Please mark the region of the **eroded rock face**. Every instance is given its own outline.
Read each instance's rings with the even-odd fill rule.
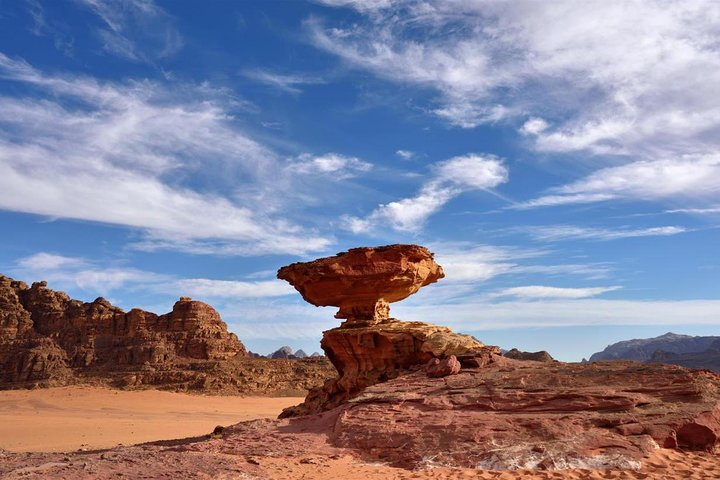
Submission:
[[[422,287],[444,277],[442,269],[433,259],[433,254],[423,247],[412,245],[393,245],[385,247],[358,248],[330,257],[306,263],[297,263],[280,269],[277,276],[292,283],[307,301],[315,305],[333,305],[341,308],[336,317],[348,319],[341,326],[324,332],[321,346],[339,374],[337,379],[329,380],[321,387],[311,391],[302,405],[285,409],[283,416],[305,415],[331,409],[347,401],[368,386],[396,377],[414,368],[423,368],[432,358],[445,359],[455,354],[459,368],[463,360],[474,365],[485,364],[492,355],[501,353],[497,347],[490,347],[467,335],[456,334],[447,328],[420,322],[405,322],[387,317],[387,303],[402,300]]]
[[[713,451],[720,443],[720,376],[706,371],[693,371],[675,366],[629,362],[611,362],[575,364],[530,362],[497,357],[494,362],[480,369],[464,368],[459,374],[440,378],[429,378],[421,371],[369,387],[341,407],[332,434],[336,445],[360,450],[379,460],[410,468],[421,466],[424,460],[431,457],[436,464],[493,469],[537,468],[541,469],[584,468],[635,468],[645,455],[659,447]]]
[[[298,395],[320,384],[332,374],[332,368],[325,359],[291,363],[247,359],[245,348],[235,334],[229,332],[217,311],[207,304],[182,296],[170,313],[159,315],[138,309],[125,312],[102,298],[86,303],[74,300],[64,293],[48,289],[44,281],[31,286],[0,275],[0,388],[15,388],[83,383],[99,383],[118,387],[139,388],[151,386],[176,390],[202,390],[208,393],[281,393]]]
[[[284,410],[283,416],[306,415],[331,409],[346,402],[367,387],[399,376],[413,369],[423,369],[429,360],[436,358],[444,359],[453,355],[467,359],[476,359],[486,365],[492,355],[501,353],[498,347],[485,345],[471,336],[454,333],[448,328],[420,322],[407,322],[391,319],[382,323],[365,326],[346,325],[324,332],[321,345],[327,356],[339,373],[339,378],[326,381],[322,387],[311,390],[303,404]]]
[[[214,478],[302,478],[290,465],[311,464],[306,478],[330,478],[332,469],[322,466],[330,459],[351,455],[367,466],[369,461],[409,469],[405,472],[383,470],[385,477],[377,471],[377,463],[367,470],[367,478],[475,478],[682,479],[718,478],[717,460],[710,454],[689,454],[686,449],[712,450],[717,444],[720,422],[717,418],[720,376],[673,366],[627,362],[571,364],[518,361],[496,356],[494,362],[482,368],[463,368],[458,375],[428,379],[423,369],[370,387],[349,402],[322,414],[276,420],[256,420],[229,426],[216,435],[94,452],[11,454],[0,450],[0,478],[94,479],[116,477],[189,478],[200,472]],[[679,444],[687,459],[677,467],[644,458],[647,453],[667,444]],[[570,470],[544,474],[533,470]],[[449,470],[442,467],[465,467],[469,470]],[[521,470],[514,473],[487,470]],[[356,473],[347,477],[364,478]]]
[[[278,270],[278,278],[286,280],[298,290],[306,301],[316,306],[339,306],[336,318],[347,319],[347,323],[361,322],[366,323],[381,322],[389,317],[389,303],[400,301],[417,292],[420,288],[444,277],[443,269],[434,261],[433,254],[423,247],[415,245],[388,245],[390,246],[356,248],[328,257],[305,263],[295,263]]]

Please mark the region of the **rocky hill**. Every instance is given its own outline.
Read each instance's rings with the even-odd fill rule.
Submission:
[[[177,390],[198,390],[208,393],[251,394],[296,394],[319,385],[327,378],[335,375],[325,359],[311,359],[291,362],[249,358],[244,346],[236,336],[228,331],[218,312],[205,303],[182,297],[168,314],[160,315],[138,309],[126,312],[102,298],[86,303],[71,299],[67,294],[49,289],[44,281],[29,285],[0,275],[0,388],[17,388],[88,383],[130,388],[153,387]]]
[[[656,351],[648,361],[652,362],[671,364],[682,366],[687,368],[700,369],[708,369],[716,372],[720,372],[720,340],[716,340],[711,344],[709,348],[701,352],[680,353],[676,353],[660,350]]]
[[[657,351],[678,354],[684,354],[704,352],[715,342],[720,340],[719,336],[691,336],[668,333],[658,337],[646,339],[636,339],[619,342],[608,346],[601,352],[595,353],[590,357],[590,361],[611,360],[628,360],[649,361]]]

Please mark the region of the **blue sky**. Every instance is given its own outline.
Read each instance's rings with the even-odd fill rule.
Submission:
[[[167,312],[179,295],[188,295],[212,304],[251,350],[266,354],[284,344],[315,351],[322,331],[337,324],[333,308],[314,308],[274,275],[279,266],[366,245],[417,243],[429,246],[446,272],[446,278],[391,308],[394,317],[441,323],[490,343],[530,350],[546,349],[562,360],[579,360],[615,341],[665,333],[718,334],[720,322],[720,153],[720,8],[716,2],[590,2],[355,0],[226,2],[69,0],[51,2],[0,0],[0,272],[26,281],[47,280],[50,286],[87,301],[101,295],[123,307]]]

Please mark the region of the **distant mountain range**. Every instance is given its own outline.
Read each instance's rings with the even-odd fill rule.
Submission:
[[[670,333],[658,337],[646,339],[636,339],[619,342],[608,346],[601,352],[595,353],[590,357],[590,361],[615,360],[631,360],[655,362],[673,364],[693,368],[705,368],[720,372],[720,336],[693,336]]]
[[[310,357],[319,357],[324,356],[316,351],[310,355],[301,349],[294,351],[292,347],[288,346],[283,346],[274,352],[268,355],[264,356],[253,352],[249,352],[249,356],[256,358],[284,359],[300,359]]]

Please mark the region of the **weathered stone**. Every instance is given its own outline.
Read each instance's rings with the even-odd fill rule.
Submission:
[[[551,362],[555,361],[553,357],[546,351],[530,352],[525,352],[514,348],[504,354],[505,357],[514,359],[519,360],[534,361],[547,362]]]
[[[450,357],[442,359],[434,358],[429,361],[425,369],[427,376],[431,378],[439,378],[458,374],[461,369],[461,364],[453,354]]]
[[[389,303],[397,302],[417,292],[420,288],[444,277],[443,269],[433,260],[433,254],[423,247],[415,245],[391,245],[380,247],[355,248],[334,256],[303,263],[295,263],[278,270],[278,278],[286,280],[296,288],[307,302],[317,306],[339,306],[336,318],[347,319],[348,323],[357,322],[381,322],[389,317]]]
[[[132,388],[155,386],[180,390],[202,390],[207,393],[275,393],[300,395],[332,375],[332,368],[324,358],[290,362],[272,362],[268,360],[247,358],[244,346],[233,333],[229,332],[217,311],[207,304],[182,296],[170,313],[159,315],[136,308],[126,313],[101,297],[88,303],[73,300],[64,293],[48,289],[46,282],[36,282],[31,286],[0,275],[0,388],[15,388],[83,383],[95,383]]]

